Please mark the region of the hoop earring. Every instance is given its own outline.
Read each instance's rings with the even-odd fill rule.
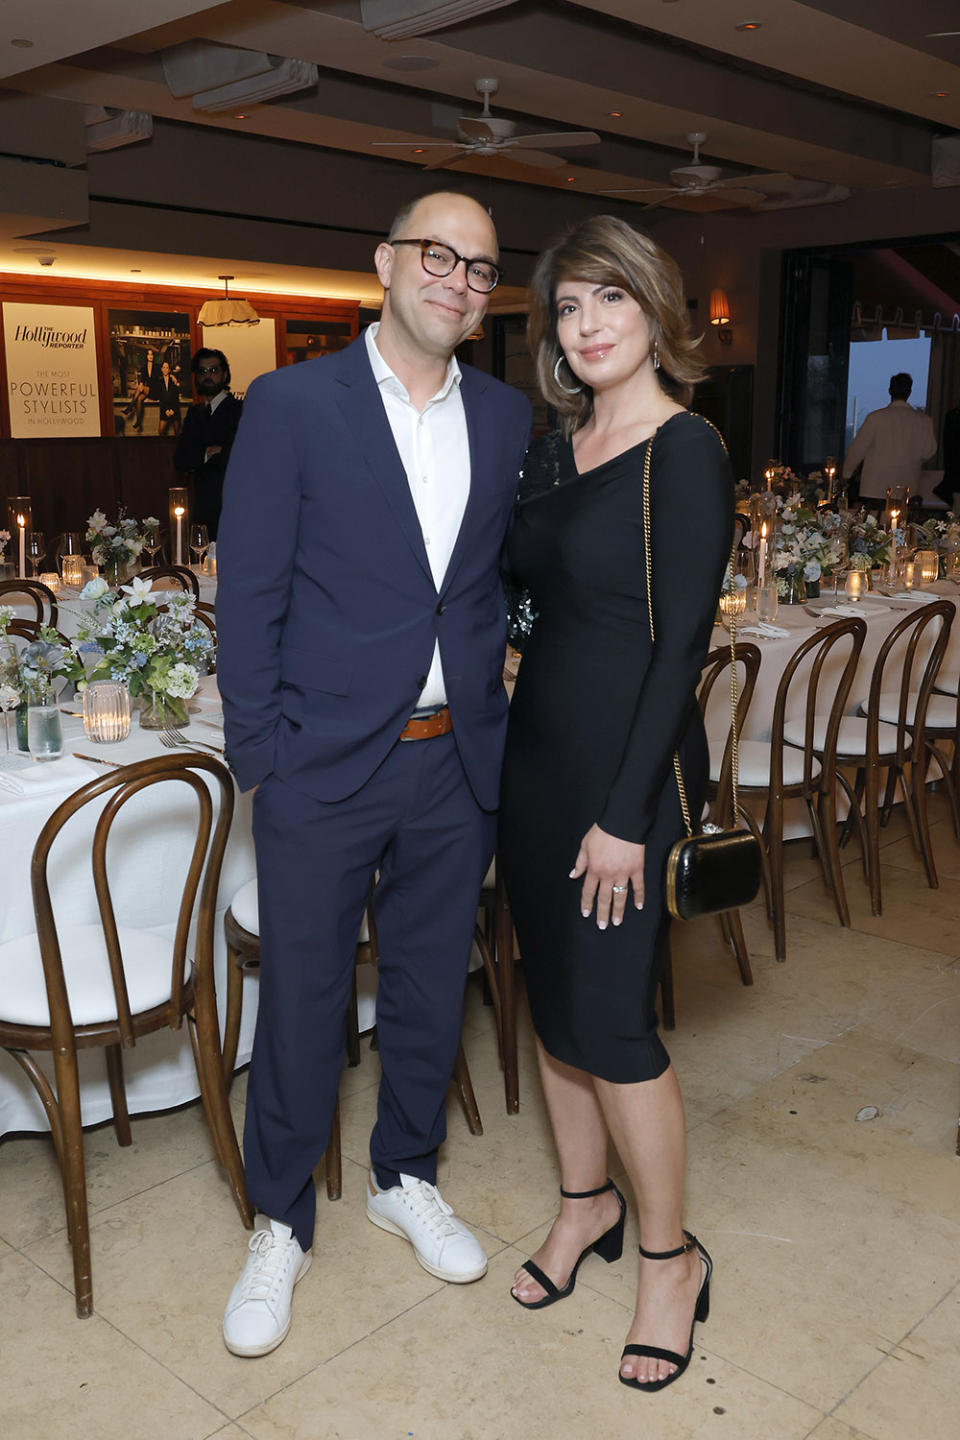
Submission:
[[[577,395],[582,392],[583,386],[579,385],[572,388],[565,386],[560,379],[559,374],[559,369],[565,358],[561,352],[557,357],[553,370],[553,374],[555,382],[560,390],[565,394],[570,395]]]
[[[659,348],[659,342],[655,339],[653,346],[653,367],[654,371],[658,371],[661,366]]]

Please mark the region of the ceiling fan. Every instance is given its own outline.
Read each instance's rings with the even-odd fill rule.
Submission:
[[[499,81],[495,78],[478,78],[474,86],[483,98],[483,109],[479,115],[457,117],[455,137],[447,140],[431,141],[376,141],[372,144],[378,148],[398,148],[417,153],[440,149],[444,153],[431,159],[424,167],[428,170],[452,165],[473,157],[489,158],[503,155],[519,163],[544,168],[552,168],[566,165],[565,159],[540,147],[557,145],[566,148],[596,144],[601,140],[594,131],[560,131],[518,135],[515,121],[493,116],[490,110],[490,97],[499,90]]]
[[[653,197],[644,208],[653,208],[669,197],[694,202],[702,198],[706,203],[701,207],[693,205],[687,207],[709,210],[744,207],[750,209],[759,208],[773,195],[789,193],[795,182],[794,177],[786,173],[758,172],[724,179],[722,167],[700,163],[700,148],[707,140],[706,132],[690,132],[686,138],[693,149],[692,163],[672,169],[669,173],[670,184],[652,187],[609,189],[601,192],[608,195],[648,195]]]

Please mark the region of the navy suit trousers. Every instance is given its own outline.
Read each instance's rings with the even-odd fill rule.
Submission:
[[[445,1100],[461,1033],[464,990],[479,890],[493,850],[495,816],[480,809],[465,777],[453,734],[427,740],[397,743],[370,779],[355,794],[337,802],[318,802],[270,774],[258,789],[253,801],[260,912],[260,1002],[249,1081],[244,1147],[249,1194],[257,1209],[291,1227],[304,1250],[312,1244],[316,1202],[312,1173],[328,1143],[344,1055],[345,1018],[351,990],[356,944],[370,882],[379,868],[375,907],[380,951],[377,1020],[382,1079],[369,1154],[378,1172],[402,1172],[435,1182],[437,1149],[445,1135]]]

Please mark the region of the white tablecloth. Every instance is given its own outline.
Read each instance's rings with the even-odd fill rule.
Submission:
[[[118,922],[171,936],[185,868],[195,802],[178,787],[164,785],[132,799],[115,826],[108,862]],[[16,796],[0,786],[0,943],[35,931],[29,871],[34,842],[47,818],[73,788],[104,773],[98,765],[85,765],[83,781],[76,780],[80,762],[64,760],[43,765],[43,791]],[[123,1056],[130,1112],[168,1108],[195,1098],[199,1091],[186,1027],[179,1032],[163,1031],[146,1037]],[[98,922],[90,860],[92,831],[102,802],[96,801],[71,820],[54,845],[48,870],[57,924]],[[222,918],[236,890],[255,875],[250,796],[237,795],[233,826],[224,862],[215,934],[215,965],[222,1015],[225,992],[226,954]],[[34,1090],[13,1059],[0,1050],[0,1134],[49,1128]],[[84,739],[82,720],[64,717],[65,756],[76,750],[125,764],[164,752],[155,734],[138,729],[136,715],[129,740],[113,745],[95,745]],[[85,1125],[107,1119],[111,1113],[103,1053],[97,1050],[80,1051],[83,1117]],[[257,1005],[256,978],[245,981],[244,1007],[237,1063],[249,1060]],[[197,717],[186,733],[218,744],[216,731],[198,723],[201,714],[216,715],[220,709],[213,679],[202,682],[209,699],[197,698]],[[45,788],[48,773],[52,782],[62,764],[65,780],[55,788]],[[0,774],[17,775],[0,764]]]

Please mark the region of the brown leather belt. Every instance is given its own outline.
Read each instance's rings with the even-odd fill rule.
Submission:
[[[410,718],[401,733],[400,739],[404,741],[423,740],[444,735],[452,731],[452,722],[449,707],[444,707],[431,715],[421,718]]]

